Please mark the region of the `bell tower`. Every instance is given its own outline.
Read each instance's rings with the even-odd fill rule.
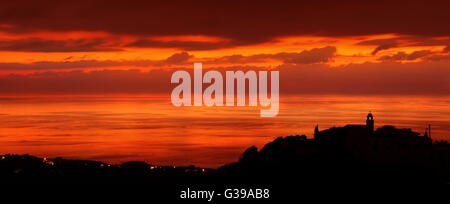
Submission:
[[[314,132],[314,139],[318,139],[319,135],[318,123],[315,127]]]
[[[369,131],[372,132],[374,131],[374,121],[373,116],[369,111],[369,114],[367,116],[366,125]]]

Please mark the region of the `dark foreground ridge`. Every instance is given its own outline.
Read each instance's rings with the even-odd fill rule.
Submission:
[[[355,188],[366,187],[386,187],[403,186],[423,188],[445,186],[449,187],[450,179],[450,146],[447,141],[432,141],[429,129],[423,136],[408,129],[398,129],[392,126],[384,126],[374,130],[373,125],[373,116],[369,114],[365,125],[347,125],[343,127],[335,127],[321,131],[317,127],[313,139],[309,139],[304,135],[281,137],[267,144],[260,150],[253,146],[247,149],[237,162],[225,165],[217,169],[208,169],[191,166],[184,167],[164,166],[158,166],[136,161],[126,162],[120,165],[113,165],[101,162],[81,160],[72,160],[60,158],[40,158],[28,155],[2,155],[0,162],[0,180],[5,183],[108,183],[112,184],[133,183],[144,184],[161,190],[175,188],[180,189],[191,186],[212,186],[216,188],[243,187],[269,187],[276,193],[295,195],[300,188],[330,188],[348,186]],[[166,191],[173,197],[177,197],[176,189]]]

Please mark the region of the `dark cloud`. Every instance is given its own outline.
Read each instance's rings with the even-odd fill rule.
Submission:
[[[111,47],[106,45],[107,42],[103,39],[87,39],[65,40],[51,40],[36,38],[27,38],[25,39],[14,40],[6,41],[0,41],[0,51],[15,51],[38,52],[80,52],[103,51],[117,51],[121,49]]]
[[[447,60],[403,63],[390,61],[375,63],[353,64],[335,67],[324,64],[285,64],[276,68],[280,73],[280,88],[281,94],[446,94],[450,94],[450,71]],[[94,71],[87,73],[79,71],[63,72],[49,72],[20,75],[13,74],[0,76],[0,94],[88,94],[111,93],[122,93],[133,94],[137,93],[154,94],[165,94],[169,97],[171,90],[177,85],[169,83],[170,78],[175,69],[153,70],[147,73],[136,70],[112,70]],[[231,68],[217,67],[207,67],[221,71],[224,77],[224,71],[231,70],[264,70],[264,68],[235,66]],[[187,70],[192,74],[192,70]]]
[[[383,39],[365,40],[356,44],[359,45],[372,45],[377,46],[371,54],[373,55],[377,54],[380,50],[387,50],[391,48],[402,47],[411,46],[409,47],[426,46],[444,46],[450,44],[450,38],[446,37],[442,38],[436,38],[428,36],[403,36],[399,37]],[[450,51],[446,47],[443,51],[444,52]]]
[[[404,52],[399,52],[393,55],[386,55],[379,58],[379,60],[386,61],[395,61],[410,60],[414,60],[428,56],[434,53],[428,50],[421,50],[419,51],[415,51],[409,54],[408,54]]]
[[[24,75],[17,75],[13,74],[0,77],[0,93],[18,94],[29,93],[53,93],[57,94],[96,93],[169,93],[170,75],[169,71],[154,70],[148,73],[137,71],[139,70],[104,70],[102,71],[93,71],[86,73],[81,71],[61,72],[47,72]]]
[[[305,50],[298,53],[290,53],[262,54],[246,56],[238,55],[226,56],[218,58],[195,58],[195,56],[185,52],[176,53],[163,60],[88,60],[66,61],[39,61],[31,63],[10,63],[8,62],[0,63],[0,70],[41,70],[64,69],[102,68],[103,67],[128,66],[145,67],[158,67],[176,65],[186,65],[191,63],[195,59],[202,62],[215,64],[220,63],[243,63],[264,62],[268,60],[278,60],[286,63],[301,64],[305,64],[322,63],[327,62],[335,56],[336,48],[331,46],[320,48],[316,48],[309,50]]]
[[[438,61],[449,60],[450,58],[450,54],[443,54],[445,55],[440,54],[436,54],[434,55],[428,56],[424,58],[425,60],[432,61]]]
[[[322,48],[314,48],[310,50],[306,50],[299,52],[284,52],[273,54],[260,54],[247,56],[239,55],[235,55],[227,56],[211,59],[206,59],[204,60],[214,63],[247,63],[264,62],[270,60],[277,60],[281,61],[285,63],[302,64],[306,64],[323,63],[330,61],[334,57],[336,53],[336,47],[331,46],[327,46]]]
[[[134,66],[141,67],[156,66],[187,64],[189,59],[194,57],[193,55],[189,55],[186,51],[181,53],[176,53],[164,60],[105,60],[89,60],[67,61],[39,61],[31,63],[0,63],[0,70],[47,70],[56,69],[95,68],[109,67],[122,66]]]
[[[284,63],[305,64],[322,63],[327,62],[335,56],[336,51],[336,47],[328,46],[327,47],[319,48],[315,48],[310,50],[306,50],[299,53],[282,53],[274,55],[278,58],[283,59]]]
[[[212,63],[229,63],[233,64],[238,63],[260,62],[263,62],[269,58],[266,58],[267,55],[260,57],[262,55],[258,55],[244,56],[240,54],[236,54],[234,55],[226,56],[210,59],[212,58],[207,59],[203,59]]]
[[[176,53],[166,59],[165,62],[169,64],[179,64],[189,62],[187,61],[195,56],[191,55],[190,55],[186,52],[182,52],[180,53]]]
[[[442,52],[445,53],[446,53],[450,52],[450,46],[446,46]]]
[[[375,45],[377,46],[373,52],[370,54],[374,55],[378,53],[379,51],[384,50],[385,50],[399,46],[398,45],[397,40],[399,39],[397,38],[393,38],[389,39],[379,39],[363,41],[356,44],[361,45]]]
[[[158,48],[176,48],[187,51],[202,50],[209,50],[216,49],[229,48],[244,45],[256,44],[270,41],[273,42],[277,41],[273,39],[261,38],[256,37],[250,41],[238,39],[219,40],[215,42],[201,41],[181,41],[177,40],[169,41],[160,41],[154,40],[140,39],[125,45],[127,47],[136,47],[145,48],[149,47]]]
[[[152,65],[156,63],[155,61],[147,60],[130,60],[126,61],[126,60],[122,61],[104,60],[81,60],[77,61],[64,61],[60,62],[56,61],[41,61],[30,63],[0,63],[0,70],[38,70],[61,69],[85,68],[111,67],[116,66],[125,66],[123,65],[132,66],[148,66]]]
[[[4,2],[0,6],[0,24],[9,26],[0,28],[9,32],[27,32],[39,30],[64,31],[82,30],[87,31],[103,31],[119,34],[127,34],[144,36],[167,35],[200,35],[219,36],[237,40],[244,44],[267,41],[279,36],[296,35],[353,36],[392,33],[406,35],[429,36],[450,36],[450,27],[446,26],[450,20],[450,3],[445,1],[429,1],[425,4],[421,1],[346,1],[342,2],[330,1],[219,1],[137,1],[131,0],[126,2],[114,1],[91,1],[83,0],[51,1],[42,1],[34,2],[17,0]],[[204,47],[198,44],[192,47]]]
[[[143,39],[132,42],[126,45],[128,47],[136,47],[145,48],[150,47],[155,48],[177,48],[188,51],[197,50],[209,50],[214,49],[227,48],[236,46],[241,45],[240,43],[232,42],[211,42],[189,41],[163,41],[145,40],[141,40]]]

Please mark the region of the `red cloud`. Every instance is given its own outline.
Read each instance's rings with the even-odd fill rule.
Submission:
[[[408,54],[404,52],[399,52],[393,55],[386,55],[379,58],[379,60],[386,61],[395,61],[410,60],[414,60],[428,56],[434,53],[428,50],[421,50],[419,51],[415,51],[409,54]]]
[[[286,64],[279,67],[280,75],[280,89],[281,95],[286,94],[442,94],[446,95],[450,94],[450,72],[447,61],[427,61],[407,63],[388,62],[356,64],[337,67],[331,67],[325,64]],[[135,70],[105,70],[86,73],[80,71],[64,72],[49,72],[24,75],[8,75],[0,77],[0,94],[30,94],[35,93],[74,94],[123,93],[169,94],[174,86],[168,82],[174,70],[153,70],[148,73]],[[216,70],[259,70],[263,68],[237,66],[233,68],[207,67]]]

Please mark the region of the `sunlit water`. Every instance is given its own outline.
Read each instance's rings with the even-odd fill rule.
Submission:
[[[431,96],[328,96],[300,95],[280,98],[280,114],[273,118],[259,118],[259,107],[173,107],[168,97],[141,96],[122,96],[94,97],[90,96],[4,97],[0,98],[0,153],[25,153],[41,156],[99,160],[114,163],[133,160],[137,160],[160,165],[195,165],[205,167],[215,167],[237,160],[244,150],[253,145],[259,148],[279,136],[302,134],[312,137],[314,125],[318,124],[320,129],[349,124],[363,124],[368,111],[373,112],[376,127],[389,124],[404,128],[410,128],[421,133],[425,132],[425,124],[432,124],[432,139],[450,139],[450,97]]]

